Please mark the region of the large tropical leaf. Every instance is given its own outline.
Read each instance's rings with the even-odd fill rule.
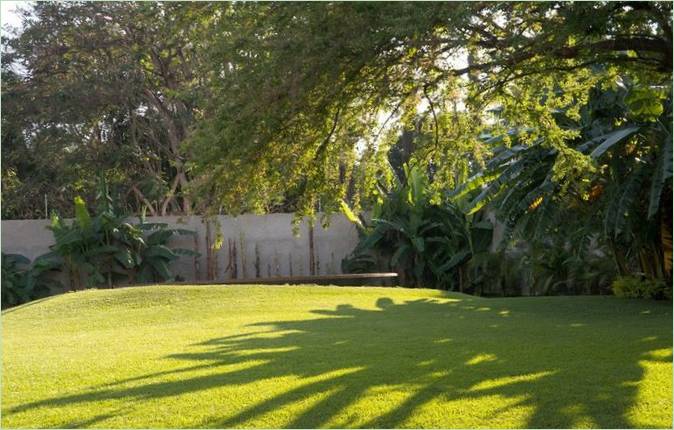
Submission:
[[[145,257],[160,257],[167,260],[172,260],[178,257],[176,255],[172,250],[167,247],[163,245],[156,245],[147,249],[145,253]]]
[[[30,260],[26,257],[20,254],[6,253],[2,253],[2,260],[3,266],[8,265],[20,266],[21,265],[30,265]]]
[[[164,245],[173,234],[172,230],[166,229],[162,229],[156,231],[152,233],[147,237],[146,242],[149,247],[152,247],[156,245]]]
[[[633,209],[635,202],[640,198],[642,182],[645,178],[646,168],[642,164],[629,176],[626,182],[621,188],[614,210],[609,212],[612,218],[607,220],[608,232],[616,238],[626,231],[629,224],[640,222],[635,217],[635,212]]]
[[[167,223],[149,223],[143,222],[136,225],[139,229],[148,231],[151,230],[161,230],[169,227]]]
[[[374,248],[384,237],[384,232],[381,228],[376,228],[373,232],[364,237],[364,239],[359,243],[358,248],[365,249],[365,250]]]
[[[182,248],[173,248],[172,251],[175,255],[193,257],[199,257],[201,254],[198,252],[193,250]]]
[[[499,177],[500,172],[496,171],[489,172],[481,171],[470,178],[463,184],[456,188],[456,190],[449,194],[455,199],[460,199],[473,191],[479,189],[493,180]]]
[[[133,254],[131,250],[127,248],[120,250],[114,254],[114,258],[124,267],[127,269],[132,269],[136,263],[136,259]]]
[[[101,245],[90,248],[86,251],[89,257],[99,256],[105,254],[114,254],[120,251],[119,247],[112,245]]]
[[[384,219],[372,219],[373,222],[379,225],[386,226],[392,229],[400,232],[404,234],[409,237],[410,233],[405,225],[400,222],[396,221],[392,221]]]
[[[491,222],[485,221],[481,221],[473,224],[470,229],[472,248],[473,246],[473,253],[477,253],[489,251],[488,250],[491,245],[493,233],[493,226]]]
[[[442,265],[438,266],[437,270],[440,272],[446,272],[454,268],[467,261],[471,255],[471,251],[466,249],[458,252],[454,254],[451,258]]]
[[[82,229],[86,229],[90,228],[91,224],[91,218],[87,209],[84,201],[81,197],[77,196],[74,200],[75,212],[75,217],[77,222]]]
[[[672,142],[671,134],[665,132],[663,141],[660,147],[660,153],[657,162],[655,171],[652,178],[649,196],[648,219],[652,219],[659,209],[663,189],[668,180],[672,178],[673,159]]]
[[[594,138],[592,142],[597,143],[601,142],[590,154],[591,157],[596,159],[600,157],[609,149],[614,145],[624,140],[640,130],[640,126],[632,126],[617,130],[616,130],[598,138]],[[589,144],[588,149],[593,146],[593,144]]]
[[[172,279],[172,276],[166,262],[162,260],[156,259],[148,260],[150,265],[151,265],[155,272],[159,277],[162,281],[166,281]]]
[[[425,250],[425,241],[423,237],[411,237],[410,240],[416,253],[422,254]]]
[[[32,265],[32,270],[40,273],[50,271],[60,270],[63,264],[63,259],[59,256],[52,252],[37,256]]]
[[[501,149],[487,162],[486,167],[487,170],[492,170],[497,168],[502,165],[502,164],[514,159],[518,155],[532,146],[528,146],[519,144],[511,147]]]
[[[412,208],[419,207],[422,205],[426,196],[426,191],[428,180],[426,175],[420,171],[420,170],[417,166],[413,166],[407,171],[408,177],[408,196],[409,202],[412,206]]]
[[[407,255],[411,250],[411,248],[409,244],[403,244],[399,246],[398,247],[395,252],[391,258],[390,262],[392,266],[397,266],[400,261],[404,257],[408,256]]]

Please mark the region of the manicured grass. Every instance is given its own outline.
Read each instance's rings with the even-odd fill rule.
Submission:
[[[83,292],[63,295],[3,312],[2,427],[190,427],[596,427],[672,427],[672,303],[597,297],[559,297],[484,299],[429,290],[300,286],[174,287],[164,286]]]

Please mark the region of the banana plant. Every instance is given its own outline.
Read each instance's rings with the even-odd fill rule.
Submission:
[[[121,250],[114,242],[114,236],[119,226],[124,221],[122,217],[109,213],[99,214],[92,218],[87,209],[84,201],[77,196],[74,201],[75,207],[75,218],[69,225],[56,214],[52,215],[52,221],[49,227],[53,231],[55,243],[51,248],[51,252],[45,256],[57,256],[62,258],[71,282],[71,288],[76,289],[89,288],[99,285],[106,284],[111,287],[115,281],[123,277],[125,273],[122,267],[117,261],[115,255]]]
[[[172,237],[179,235],[186,235],[193,236],[197,234],[192,231],[184,229],[170,229],[166,223],[146,223],[142,217],[141,222],[135,226],[138,230],[143,232],[146,236],[144,238],[144,246],[140,247],[134,255],[135,269],[137,274],[136,281],[143,283],[174,280],[170,270],[170,264],[182,256],[198,256],[199,253],[189,249],[181,248],[169,248],[167,244]]]
[[[404,178],[395,182],[390,190],[385,190],[381,187],[379,203],[372,209],[373,217],[370,223],[365,224],[349,210],[345,211],[348,218],[358,220],[356,224],[361,232],[361,241],[348,261],[351,267],[368,266],[377,259],[373,254],[384,259],[388,269],[396,270],[400,275],[402,284],[418,286],[438,286],[442,288],[452,288],[457,285],[462,288],[460,268],[476,253],[478,248],[484,248],[483,244],[485,236],[491,243],[491,224],[487,222],[473,222],[473,218],[466,218],[457,206],[448,200],[432,204],[428,177],[419,167],[404,165]],[[487,236],[479,233],[488,231]]]
[[[173,280],[169,264],[182,256],[194,256],[199,254],[189,249],[170,249],[168,243],[174,235],[195,235],[192,231],[181,229],[170,229],[165,223],[146,223],[142,215],[138,224],[133,224],[127,221],[125,216],[116,213],[103,180],[100,192],[97,196],[97,212],[92,216],[89,212],[84,201],[80,197],[75,198],[75,219],[69,224],[56,215],[52,215],[51,229],[54,235],[55,243],[45,258],[57,257],[61,259],[63,267],[69,275],[72,289],[90,288],[96,286],[105,285],[112,287],[121,282],[148,282]]]
[[[506,226],[506,238],[521,237],[527,240],[541,240],[559,226],[587,227],[585,236],[598,231],[611,248],[617,270],[624,275],[637,271],[651,278],[671,277],[671,242],[665,239],[671,236],[672,155],[672,94],[624,80],[623,85],[611,90],[597,88],[577,121],[559,114],[560,122],[575,130],[579,137],[568,143],[568,149],[588,158],[594,165],[593,170],[584,172],[580,179],[565,184],[555,179],[555,166],[561,151],[541,140],[525,145],[517,140],[518,132],[515,128],[509,133],[514,144],[508,147],[500,146],[500,136],[486,136],[485,142],[494,145],[493,156],[484,168],[454,192],[453,196],[469,214],[488,206]],[[586,243],[581,241],[576,244],[581,247]]]
[[[53,272],[58,270],[60,263],[57,259],[44,257],[39,257],[31,264],[30,260],[24,256],[19,254],[8,254],[2,253],[2,308],[6,307],[18,305],[35,299],[49,295],[52,291],[61,289],[62,287],[59,281],[53,277]]]
[[[27,287],[27,274],[30,263],[29,259],[19,254],[8,254],[2,253],[2,289],[2,294],[1,299],[3,308],[20,304],[29,301],[31,297],[31,293]]]

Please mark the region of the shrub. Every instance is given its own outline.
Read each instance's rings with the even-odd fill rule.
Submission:
[[[52,215],[51,229],[54,235],[55,244],[51,248],[51,252],[44,257],[59,258],[62,267],[68,274],[73,289],[89,288],[104,285],[111,287],[119,283],[134,282],[146,283],[173,280],[169,265],[181,255],[194,256],[199,254],[194,251],[186,249],[171,249],[166,245],[172,236],[186,234],[195,235],[192,231],[181,229],[170,229],[165,223],[145,223],[143,216],[138,224],[132,224],[126,221],[127,216],[117,213],[109,196],[105,182],[101,180],[100,191],[97,196],[97,208],[92,216],[80,196],[75,198],[75,219],[69,224],[56,215]]]
[[[19,254],[8,254],[2,253],[2,283],[1,287],[2,293],[1,299],[3,308],[22,304],[35,299],[47,296],[55,289],[62,289],[61,283],[52,277],[52,272],[58,270],[60,263],[59,261],[45,257],[39,257],[31,264],[30,260],[24,256]]]
[[[189,249],[177,248],[168,248],[168,241],[175,235],[196,235],[193,231],[182,229],[170,229],[166,223],[145,223],[141,217],[141,223],[131,226],[144,233],[142,244],[138,248],[134,249],[135,254],[132,255],[132,261],[136,263],[132,268],[134,281],[144,283],[173,280],[176,278],[171,274],[169,264],[177,259],[181,256],[197,256],[200,254]]]
[[[30,262],[26,257],[18,254],[8,254],[2,253],[2,306],[4,307],[17,305],[30,300],[28,292],[26,288],[27,284],[26,280],[26,276]]]
[[[430,286],[463,290],[468,286],[465,265],[475,255],[487,251],[491,242],[492,224],[472,216],[468,217],[448,197],[437,202],[431,196],[428,176],[419,167],[403,165],[403,178],[396,179],[389,190],[378,188],[380,194],[372,211],[372,220],[369,224],[360,220],[346,207],[342,209],[350,220],[359,227],[360,241],[353,253],[343,261],[343,270],[348,271],[369,271],[378,266],[383,266],[383,270],[393,270],[399,273],[401,284],[411,286]]]
[[[633,276],[623,276],[616,278],[612,284],[612,291],[617,297],[630,298],[641,298],[662,299],[666,298],[671,299],[672,295],[671,288],[667,288],[665,284],[662,280],[655,280],[643,279]]]

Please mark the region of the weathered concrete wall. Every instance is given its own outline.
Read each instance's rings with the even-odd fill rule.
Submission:
[[[146,222],[166,222],[172,227],[196,231],[196,236],[178,236],[172,239],[171,246],[196,250],[202,254],[199,258],[181,257],[172,267],[173,273],[185,280],[222,280],[275,276],[326,274],[341,274],[341,260],[353,250],[359,240],[355,228],[343,215],[333,215],[329,227],[323,230],[318,221],[312,229],[306,221],[300,225],[298,237],[292,234],[292,214],[272,214],[268,215],[217,216],[207,221],[198,216],[186,217],[148,217]],[[2,220],[2,251],[6,253],[20,253],[31,259],[49,251],[49,246],[54,243],[52,233],[47,228],[49,220]],[[208,252],[218,237],[219,230],[223,245],[218,249]]]

